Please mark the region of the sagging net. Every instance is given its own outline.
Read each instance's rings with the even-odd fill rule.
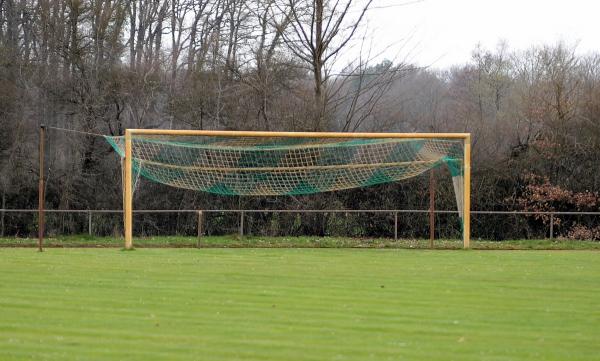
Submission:
[[[132,140],[132,162],[135,173],[153,181],[175,187],[208,192],[223,195],[248,195],[261,196],[284,195],[299,195],[363,187],[392,182],[416,176],[432,168],[445,164],[450,168],[454,183],[460,212],[462,201],[462,141],[445,139],[399,139],[393,138],[371,139],[329,138],[242,137],[146,135],[133,135]],[[125,137],[105,137],[120,155],[124,157]]]

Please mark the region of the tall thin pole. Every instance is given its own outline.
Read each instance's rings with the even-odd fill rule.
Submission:
[[[430,229],[429,236],[429,244],[430,248],[434,248],[435,228],[435,180],[434,169],[430,169],[429,188],[429,231]]]
[[[465,249],[470,247],[470,204],[471,182],[471,139],[469,134],[464,140],[464,174],[463,178],[464,182],[463,199],[463,245]]]
[[[133,220],[132,203],[132,142],[130,130],[126,130],[125,135],[125,162],[124,167],[125,167],[124,198],[124,227],[125,249],[133,249],[132,236],[132,224]]]
[[[38,192],[38,249],[41,253],[43,250],[43,243],[45,224],[45,209],[44,211],[45,201],[44,176],[45,172],[44,169],[45,147],[45,125],[41,125],[39,133],[39,185]]]

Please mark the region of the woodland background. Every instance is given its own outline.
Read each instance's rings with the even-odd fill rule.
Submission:
[[[0,208],[37,208],[38,152],[39,124],[118,136],[127,128],[171,128],[308,131],[471,132],[473,136],[473,209],[599,211],[600,199],[600,54],[579,55],[571,44],[532,45],[528,51],[513,51],[503,42],[494,49],[475,48],[470,62],[444,70],[414,66],[408,55],[386,60],[370,46],[378,39],[368,39],[364,17],[373,5],[371,1],[333,0],[0,0]],[[400,183],[306,197],[221,197],[170,188],[144,181],[137,187],[134,201],[137,209],[407,209],[427,209],[429,175]],[[47,209],[121,209],[121,162],[103,138],[48,130],[46,160]],[[248,220],[252,234],[390,236],[390,216],[265,215]],[[495,239],[541,237],[548,231],[548,217],[476,216],[473,223],[475,237]],[[190,215],[137,216],[136,234],[193,234],[195,223]],[[555,233],[574,239],[600,239],[600,217],[555,217]],[[36,216],[0,212],[0,236],[31,236],[36,232]],[[49,235],[83,232],[86,222],[83,217],[65,214],[48,216]],[[436,208],[454,210],[454,195],[446,169],[436,170]],[[401,215],[400,226],[403,236],[424,237],[427,233],[427,215]],[[438,237],[457,237],[460,232],[456,215],[439,215],[437,221]],[[233,233],[237,220],[216,215],[207,221],[209,233]],[[121,234],[119,215],[96,220],[97,234]]]

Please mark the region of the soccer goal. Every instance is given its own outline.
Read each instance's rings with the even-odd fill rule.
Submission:
[[[443,164],[447,166],[452,177],[457,204],[457,209],[462,225],[464,247],[469,248],[470,232],[470,133],[347,133],[325,132],[282,132],[128,129],[122,137],[105,137],[123,159],[124,169],[124,220],[125,248],[133,248],[133,185],[136,178],[140,176],[156,182],[176,187],[225,195],[263,196],[286,195],[301,195],[364,187],[393,182],[416,176]]]

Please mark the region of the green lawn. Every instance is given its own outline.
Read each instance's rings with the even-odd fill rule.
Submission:
[[[316,360],[458,360],[587,360],[600,360],[600,251],[446,251],[371,249],[139,249],[128,253],[114,249],[49,249],[41,254],[30,248],[0,248],[0,360]]]
[[[342,237],[322,237],[312,236],[290,237],[272,237],[250,236],[239,237],[235,236],[210,236],[202,237],[199,244],[197,237],[176,236],[167,236],[140,238],[134,239],[134,246],[138,248],[151,247],[185,247],[189,248],[199,246],[205,248],[387,248],[410,249],[426,249],[430,247],[429,240],[421,239],[360,238]],[[542,250],[559,249],[600,250],[600,242],[594,241],[570,240],[566,239],[518,240],[494,241],[473,239],[470,246],[474,249],[535,249]],[[97,237],[85,235],[72,235],[70,236],[51,237],[44,240],[44,246],[49,247],[123,247],[124,243],[123,239],[111,237]],[[37,239],[28,238],[0,238],[0,247],[37,247]],[[463,249],[462,240],[452,240],[436,239],[433,246],[437,249]]]

